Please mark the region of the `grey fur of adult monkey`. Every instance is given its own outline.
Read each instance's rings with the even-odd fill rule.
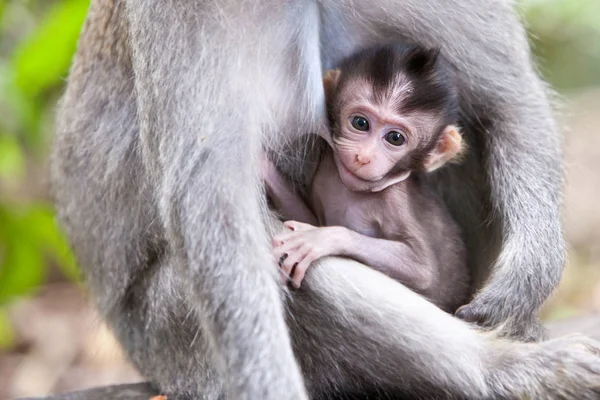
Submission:
[[[561,173],[558,160],[558,138],[543,84],[534,73],[524,33],[508,2],[464,0],[354,2],[347,0],[250,1],[132,0],[93,0],[60,110],[51,171],[59,218],[70,239],[97,306],[139,370],[171,398],[238,399],[319,399],[374,391],[387,398],[410,392],[428,398],[595,398],[600,382],[600,346],[584,337],[571,337],[538,344],[511,342],[474,329],[448,315],[398,283],[353,261],[331,258],[309,272],[303,289],[290,297],[278,285],[268,246],[269,220],[258,175],[258,156],[261,145],[278,152],[300,135],[315,130],[325,112],[320,73],[357,48],[396,37],[428,46],[439,46],[459,70],[464,114],[463,123],[473,155],[461,166],[440,176],[449,204],[466,230],[473,266],[495,259],[498,249],[488,245],[494,234],[505,238],[498,262],[487,285],[471,305],[471,310],[489,310],[491,324],[504,321],[507,332],[519,337],[536,337],[534,313],[558,281],[563,261],[563,243],[558,220],[558,195]],[[303,160],[289,157],[286,171],[299,171]],[[285,314],[283,297],[289,297]]]

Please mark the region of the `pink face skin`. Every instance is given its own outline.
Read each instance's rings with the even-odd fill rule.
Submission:
[[[434,117],[425,113],[417,112],[405,115],[399,115],[397,108],[403,97],[411,88],[401,85],[389,95],[389,100],[379,103],[375,101],[370,84],[357,82],[340,94],[346,100],[341,110],[337,126],[337,134],[326,138],[334,150],[334,158],[341,180],[349,190],[377,192],[405,179],[410,175],[410,171],[393,174],[389,173],[399,161],[415,150],[418,145],[435,127],[436,121]],[[352,122],[361,117],[368,123],[368,129],[361,129]],[[403,136],[403,143],[396,140],[394,144],[386,139],[390,135],[398,137],[398,133]]]

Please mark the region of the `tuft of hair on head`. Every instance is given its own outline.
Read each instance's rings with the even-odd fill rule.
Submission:
[[[436,67],[440,50],[437,48],[426,48],[419,46],[413,45],[408,47],[405,57],[406,57],[406,72],[410,74],[421,74],[431,72]]]
[[[442,56],[439,48],[426,48],[416,45],[407,45],[402,52],[404,67],[398,71],[404,74],[412,83],[412,89],[410,95],[402,102],[399,111],[406,113],[417,110],[428,111],[440,115],[440,126],[445,126],[457,123],[459,114],[459,95],[454,72],[451,66]]]
[[[399,85],[405,85],[408,79],[411,90],[399,102],[399,112],[406,113],[417,110],[435,113],[441,115],[440,126],[445,126],[457,123],[459,112],[459,97],[455,74],[452,67],[442,54],[440,48],[428,48],[417,44],[395,43],[387,43],[364,49],[349,56],[341,62],[339,68],[340,72],[334,97],[339,104],[339,94],[349,82],[359,78],[371,83],[375,99],[379,101],[389,100]]]

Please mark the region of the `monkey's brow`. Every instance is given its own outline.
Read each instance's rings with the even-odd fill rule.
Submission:
[[[385,98],[394,103],[397,108],[401,107],[401,106],[413,92],[414,88],[413,82],[409,79],[403,76],[401,76],[391,83],[385,93]]]
[[[407,116],[402,115],[394,110],[390,105],[381,105],[381,108],[372,106],[378,103],[368,102],[363,99],[357,99],[347,103],[342,109],[340,114],[344,115],[348,114],[350,110],[364,110],[370,114],[378,116],[387,123],[406,128],[412,124]],[[413,119],[413,116],[409,117]]]

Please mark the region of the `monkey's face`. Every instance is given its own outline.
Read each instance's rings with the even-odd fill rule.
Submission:
[[[411,170],[398,168],[402,160],[408,157],[418,149],[422,136],[421,131],[428,129],[430,124],[426,115],[414,114],[404,116],[399,114],[393,102],[386,104],[378,104],[361,95],[348,98],[348,102],[340,108],[339,118],[336,122],[332,137],[335,161],[341,180],[348,189],[355,191],[379,191],[408,177]]]

